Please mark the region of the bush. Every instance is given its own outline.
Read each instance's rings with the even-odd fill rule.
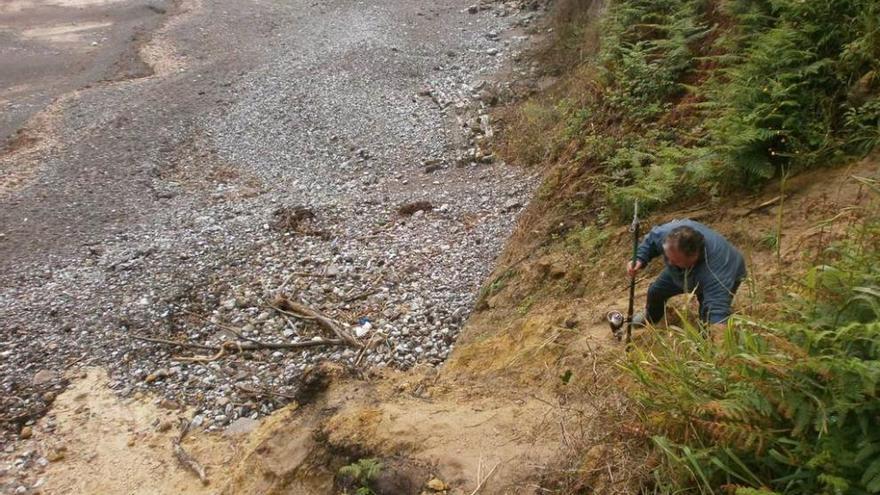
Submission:
[[[850,239],[831,246],[825,254],[829,261],[812,269],[789,302],[789,321],[757,322],[739,318],[730,323],[720,345],[705,340],[700,329],[686,324],[658,336],[648,347],[634,350],[626,366],[638,383],[632,395],[641,408],[640,416],[658,449],[666,458],[658,480],[662,492],[676,493],[797,494],[857,494],[880,493],[880,359],[880,270],[877,266],[880,226],[875,211],[863,225],[855,226]]]
[[[525,103],[511,132],[512,154],[526,164],[575,157],[587,173],[600,163],[607,176],[606,198],[621,216],[636,197],[648,208],[671,204],[685,193],[713,197],[737,188],[754,188],[783,173],[831,164],[867,154],[880,144],[880,2],[874,0],[618,0],[609,2],[599,29],[558,26],[558,50],[574,50],[582,33],[599,32],[599,53],[591,60],[580,55],[566,60],[581,61],[571,67],[557,103]],[[567,15],[570,24],[585,23],[585,16]]]

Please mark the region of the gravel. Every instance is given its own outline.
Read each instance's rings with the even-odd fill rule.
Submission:
[[[139,335],[213,345],[242,338],[277,343],[333,337],[309,322],[286,317],[269,306],[278,293],[303,302],[343,323],[364,342],[374,342],[361,365],[405,369],[418,363],[439,364],[449,355],[482,283],[538,180],[533,172],[505,165],[491,151],[492,124],[487,101],[504,100],[507,86],[494,77],[528,41],[519,27],[535,19],[535,4],[516,2],[471,5],[451,0],[427,3],[411,0],[238,5],[230,0],[215,0],[166,31],[188,61],[185,70],[162,77],[94,86],[66,105],[55,145],[42,153],[42,176],[28,189],[2,199],[0,251],[0,388],[6,440],[36,417],[66,385],[65,370],[94,364],[109,368],[113,388],[125,397],[148,390],[156,400],[196,405],[195,423],[211,431],[243,418],[257,419],[291,400],[303,371],[323,360],[354,364],[358,352],[346,347],[315,347],[297,351],[259,350],[201,363],[175,360],[191,351],[130,339]],[[279,222],[279,217],[298,208],[309,213],[293,222]],[[418,201],[431,205],[405,215],[398,209]]]

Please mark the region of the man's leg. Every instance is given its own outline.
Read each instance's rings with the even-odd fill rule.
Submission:
[[[661,321],[665,314],[665,306],[669,298],[683,293],[683,291],[667,267],[649,287],[647,295],[646,314],[647,323],[655,324]]]
[[[704,303],[703,296],[703,292],[699,286],[696,292],[696,294],[699,304],[699,314],[701,322],[707,323],[709,319],[709,307]],[[733,287],[728,290],[731,300],[737,292],[746,274],[744,264],[740,270],[740,274],[734,283]]]

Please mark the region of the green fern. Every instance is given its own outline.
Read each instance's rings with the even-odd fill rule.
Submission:
[[[377,458],[363,458],[353,463],[342,467],[338,471],[339,478],[348,479],[356,488],[355,495],[373,495],[373,492],[369,485],[381,472],[383,465]]]

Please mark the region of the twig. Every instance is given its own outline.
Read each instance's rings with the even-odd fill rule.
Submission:
[[[172,442],[173,451],[178,461],[185,467],[198,476],[203,485],[208,485],[208,481],[205,470],[195,459],[190,456],[180,444],[189,430],[190,423],[185,419],[181,418],[180,429],[180,433]]]
[[[276,299],[275,304],[280,310],[287,311],[287,314],[297,318],[313,319],[321,326],[329,330],[349,345],[356,348],[361,348],[364,346],[337,321],[308,306],[301,304],[279,295]]]
[[[184,342],[136,335],[129,335],[128,337],[134,340],[170,345],[188,348],[207,350],[218,351],[220,347],[194,343]]]
[[[282,315],[289,323],[290,320],[285,316],[290,316],[301,320],[310,321],[315,321],[316,318],[298,314],[280,308],[280,307],[271,304],[267,306],[276,311]]]
[[[327,345],[341,345],[343,342],[337,339],[324,339],[299,342],[272,343],[258,342],[253,342],[241,344],[230,341],[225,341],[218,346],[176,341],[142,336],[138,335],[132,335],[128,337],[135,340],[155,343],[218,352],[225,347],[229,350],[234,349],[238,351],[248,351],[266,349],[274,349],[278,350],[289,349],[295,349]]]
[[[486,476],[483,480],[479,482],[477,486],[474,490],[470,495],[476,495],[482,488],[486,482],[490,478],[497,468],[501,463],[499,461]]]
[[[375,338],[379,333],[372,335],[365,346],[361,350],[357,356],[354,363],[355,366],[359,366],[367,352],[371,349],[374,344]]]
[[[377,288],[371,288],[371,289],[361,292],[352,296],[347,297],[343,299],[343,302],[348,303],[356,301],[370,296],[376,293],[380,292],[381,289]]]
[[[775,197],[762,203],[755,207],[751,208],[741,215],[741,216],[745,217],[762,210],[766,208],[784,200],[786,195],[782,194]]]
[[[207,318],[194,312],[189,311],[185,309],[180,310],[185,313],[195,317],[210,325],[213,325],[225,330],[229,331],[234,334],[237,338],[255,343],[259,343],[259,341],[249,337],[243,335],[241,329],[236,328],[231,326],[220,323],[214,322]]]
[[[225,356],[227,348],[232,347],[236,347],[234,343],[228,341],[222,343],[219,351],[215,355],[211,356],[202,356],[182,357],[178,356],[171,359],[173,360],[183,362],[211,362],[216,361]]]
[[[274,391],[265,387],[259,387],[259,389],[253,389],[246,387],[242,385],[236,384],[235,387],[244,393],[252,395],[258,397],[273,396],[280,397],[286,399],[292,400],[296,400],[295,396]]]

